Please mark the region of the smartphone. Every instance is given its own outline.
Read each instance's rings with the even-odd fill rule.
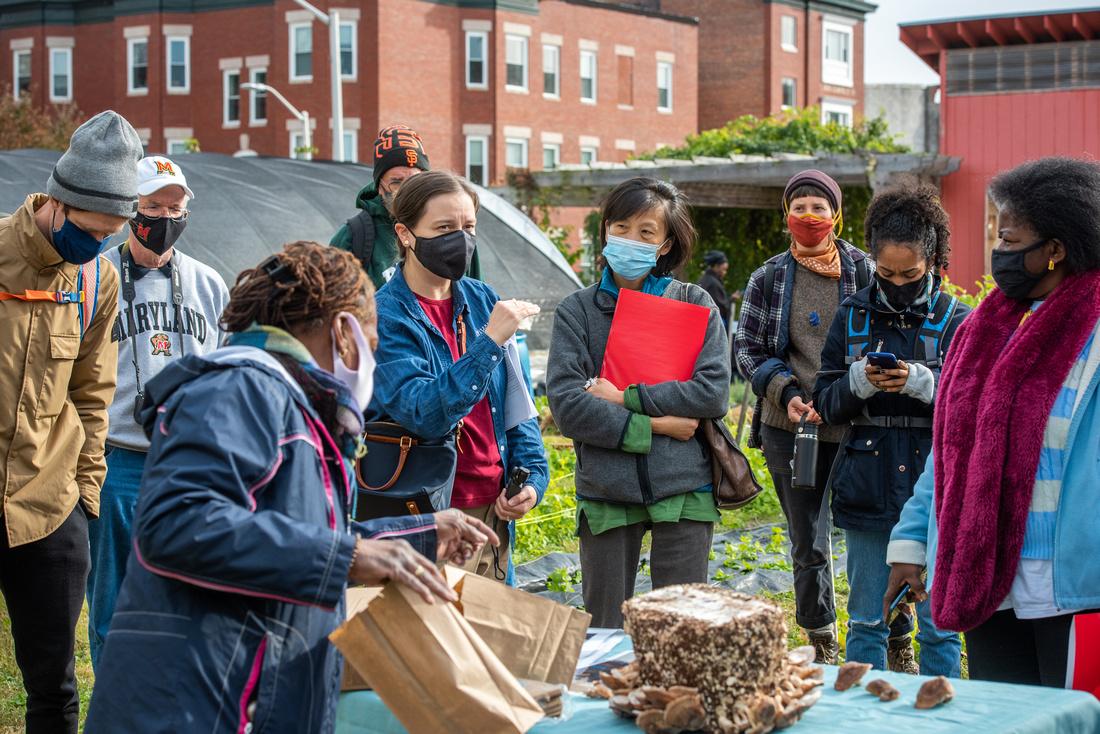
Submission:
[[[523,467],[518,467],[513,470],[508,482],[505,495],[506,499],[511,499],[520,493],[524,485],[528,480],[531,474],[530,470]]]
[[[900,366],[897,358],[893,353],[885,352],[871,352],[866,355],[869,365],[885,369],[896,369]]]
[[[911,590],[911,585],[907,582],[902,585],[894,599],[891,601],[887,615],[888,622],[892,621],[895,612],[897,608],[905,599]]]

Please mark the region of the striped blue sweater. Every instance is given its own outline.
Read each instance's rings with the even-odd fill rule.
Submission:
[[[1074,412],[1080,404],[1082,388],[1087,385],[1100,364],[1100,341],[1097,337],[1098,328],[1090,336],[1069,373],[1056,399],[1045,429],[1043,443],[1026,528],[1021,557],[1025,559],[1052,560],[1054,553],[1055,523],[1061,491],[1069,428]]]

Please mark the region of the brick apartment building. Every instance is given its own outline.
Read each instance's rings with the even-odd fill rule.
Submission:
[[[700,18],[699,39],[699,128],[714,129],[743,114],[765,116],[789,107],[820,106],[823,119],[850,125],[862,115],[863,98],[864,20],[877,6],[860,0],[648,0],[647,7]]]
[[[402,122],[420,131],[434,166],[454,169],[485,185],[502,183],[507,167],[540,169],[558,164],[624,160],[628,155],[679,142],[699,128],[697,83],[699,22],[672,8],[685,3],[633,4],[572,0],[314,0],[322,10],[339,9],[346,160],[368,160],[375,133],[381,126]],[[150,151],[183,152],[189,139],[197,139],[203,151],[229,153],[245,150],[286,157],[302,147],[301,123],[270,96],[239,88],[245,82],[268,83],[311,116],[317,158],[332,158],[329,28],[290,0],[95,0],[0,0],[0,80],[36,105],[73,102],[87,115],[112,107],[135,124]]]

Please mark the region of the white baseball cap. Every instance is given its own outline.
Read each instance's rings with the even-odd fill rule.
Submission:
[[[166,157],[160,156],[150,156],[141,159],[138,163],[138,182],[137,193],[142,196],[148,196],[168,186],[174,185],[181,186],[190,199],[195,199],[195,195],[187,184],[185,175],[179,165]]]

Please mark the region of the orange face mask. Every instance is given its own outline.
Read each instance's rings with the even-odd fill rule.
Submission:
[[[822,218],[812,214],[799,216],[792,213],[787,216],[787,225],[796,243],[806,248],[813,248],[819,245],[834,229],[835,223],[832,218]]]

